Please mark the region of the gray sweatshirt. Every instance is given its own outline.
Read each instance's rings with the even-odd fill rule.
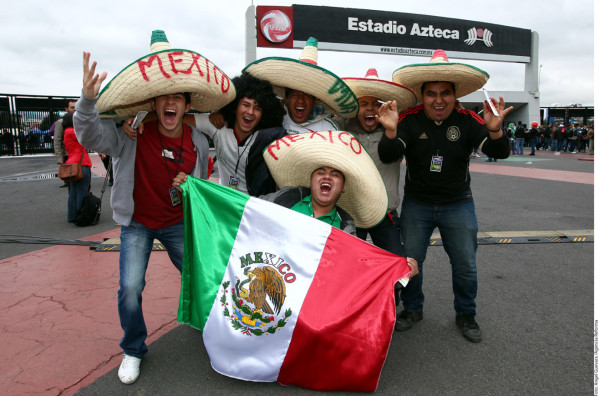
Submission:
[[[137,141],[129,138],[121,128],[117,128],[115,120],[101,120],[96,106],[97,97],[90,100],[82,94],[76,105],[76,111],[74,115],[74,127],[76,135],[79,141],[85,148],[112,156],[114,181],[110,200],[113,211],[113,219],[119,224],[126,226],[130,224],[133,214],[135,205],[133,197],[136,151]],[[197,160],[192,175],[198,178],[207,179],[209,142],[206,136],[191,126],[192,138],[197,154]]]

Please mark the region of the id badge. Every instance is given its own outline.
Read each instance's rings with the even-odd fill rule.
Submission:
[[[441,172],[442,168],[443,158],[442,156],[432,156],[432,159],[430,169],[431,172]]]
[[[231,176],[229,178],[229,187],[234,189],[238,189],[239,181],[239,177]]]
[[[169,190],[171,201],[173,206],[177,206],[177,205],[181,204],[181,199],[179,194],[176,188],[173,187],[169,189]]]

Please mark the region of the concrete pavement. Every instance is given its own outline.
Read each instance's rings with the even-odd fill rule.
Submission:
[[[377,393],[384,394],[428,395],[433,394],[591,394],[593,390],[593,291],[593,243],[553,243],[482,245],[478,251],[479,288],[477,317],[485,337],[480,345],[465,341],[454,324],[449,262],[442,247],[430,246],[424,266],[425,319],[408,332],[395,332]],[[118,286],[118,252],[96,252],[84,246],[0,243],[1,330],[0,388],[3,394],[149,394],[260,394],[271,392],[291,394],[320,393],[271,383],[251,383],[224,377],[212,370],[199,331],[176,324],[179,276],[163,251],[152,253],[143,303],[152,343],[137,383],[127,386],[120,383],[115,372],[122,355],[117,343],[121,335],[116,308],[116,293]],[[540,153],[534,157],[513,157],[490,164],[482,158],[471,161],[472,184],[481,232],[509,233],[515,231],[593,230],[593,162],[579,160],[585,155]],[[34,176],[57,171],[52,157],[25,157],[21,158],[0,158],[1,235],[11,234],[100,241],[118,235],[118,227],[111,218],[108,194],[104,197],[101,223],[94,227],[78,228],[66,222],[66,189],[59,189],[60,180]],[[91,189],[98,195],[103,179],[94,177]],[[95,159],[95,174],[102,175],[102,167]]]

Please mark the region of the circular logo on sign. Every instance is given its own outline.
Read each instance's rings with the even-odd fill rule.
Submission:
[[[458,140],[460,137],[460,131],[457,126],[452,126],[448,128],[446,135],[448,139],[448,140],[453,142]]]
[[[274,43],[280,43],[287,39],[291,35],[292,28],[290,20],[286,14],[279,10],[271,10],[264,15],[260,22],[260,28],[265,38]]]

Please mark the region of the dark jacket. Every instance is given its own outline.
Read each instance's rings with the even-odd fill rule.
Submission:
[[[247,189],[250,196],[259,196],[271,193],[277,190],[276,184],[263,158],[263,152],[266,147],[274,141],[288,134],[284,128],[278,127],[274,127],[255,132],[257,135],[254,142],[251,147],[248,155],[248,159],[245,172]]]
[[[518,125],[515,131],[515,138],[526,138],[525,129],[522,125]]]
[[[397,138],[389,139],[384,135],[378,146],[379,157],[383,163],[393,162],[404,155],[407,166],[405,181],[404,196],[426,205],[445,205],[473,201],[470,185],[469,160],[474,147],[479,147],[483,153],[493,158],[504,159],[510,155],[510,145],[508,137],[504,135],[496,140],[490,139],[488,130],[483,119],[474,112],[455,108],[448,118],[438,125],[426,116],[422,104],[400,113],[398,125]],[[441,163],[437,171],[431,171],[434,158]]]
[[[529,130],[528,135],[529,139],[540,136],[539,130],[535,127],[533,127]]]

